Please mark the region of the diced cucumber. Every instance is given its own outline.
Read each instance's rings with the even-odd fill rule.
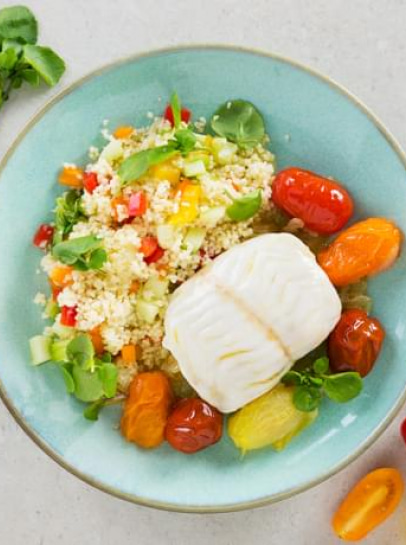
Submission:
[[[226,211],[225,207],[219,206],[217,207],[212,207],[200,213],[200,221],[204,223],[204,225],[210,228],[215,227],[219,221],[221,221],[225,217]]]
[[[157,237],[160,248],[161,247],[164,249],[170,249],[175,244],[178,232],[176,226],[169,224],[162,224],[157,227]]]
[[[159,312],[159,306],[151,302],[146,301],[142,298],[138,298],[136,302],[136,307],[137,315],[139,319],[149,324],[153,323]]]
[[[75,332],[75,328],[65,326],[59,323],[61,322],[58,321],[54,321],[56,322],[52,325],[52,329],[55,334],[56,335],[61,339],[69,339],[73,338]]]
[[[209,168],[210,164],[210,155],[204,151],[202,150],[199,150],[195,151],[191,151],[188,155],[186,161],[185,159],[185,164],[194,162],[199,161],[203,161],[204,164],[206,168]]]
[[[224,138],[214,138],[212,144],[215,160],[221,165],[230,164],[233,160],[238,149],[238,147],[236,144],[229,142]]]
[[[113,139],[106,147],[105,147],[101,154],[101,157],[105,159],[109,162],[113,162],[113,161],[122,157],[123,155],[123,147],[121,141]]]
[[[50,346],[50,351],[51,359],[56,362],[61,361],[68,361],[67,352],[66,353],[67,346],[70,342],[71,341],[67,339],[65,340],[61,340],[53,341]]]
[[[53,300],[53,298],[48,299],[48,300],[46,305],[44,311],[45,316],[50,319],[55,319],[59,312],[59,307],[56,301]]]
[[[198,161],[189,162],[185,162],[183,166],[183,174],[187,177],[195,177],[203,174],[206,173],[206,168],[203,160],[196,160]]]
[[[38,335],[33,337],[29,341],[32,364],[35,365],[39,365],[48,361],[51,359],[50,347],[51,345],[51,338],[43,335]]]
[[[142,297],[147,301],[159,300],[163,298],[167,292],[169,284],[169,280],[157,277],[151,277],[145,284],[142,291]]]
[[[197,228],[190,228],[187,232],[184,238],[183,243],[192,253],[196,253],[201,247],[204,241],[206,235],[206,231],[202,228],[195,227]]]

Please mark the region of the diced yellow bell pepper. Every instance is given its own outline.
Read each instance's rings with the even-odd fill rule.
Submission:
[[[150,171],[149,171],[152,177],[158,180],[163,180],[168,181],[172,184],[175,185],[179,183],[181,173],[180,169],[175,166],[169,162],[164,162],[151,167]]]
[[[201,187],[192,183],[185,179],[179,186],[180,196],[179,210],[169,218],[169,223],[173,225],[184,225],[193,222],[199,214],[199,204],[201,196]]]

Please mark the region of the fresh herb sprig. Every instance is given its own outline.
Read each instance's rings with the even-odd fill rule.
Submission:
[[[38,24],[34,14],[25,6],[12,6],[0,9],[0,109],[8,99],[13,89],[18,89],[25,81],[33,87],[39,87],[41,79],[51,87],[57,84],[65,71],[65,63],[53,50],[48,47],[36,45],[38,36]]]
[[[84,414],[88,419],[97,420],[98,413],[104,405],[111,404],[117,393],[117,380],[118,374],[117,367],[111,361],[111,355],[107,353],[100,357],[96,357],[93,345],[89,336],[85,334],[80,334],[70,341],[57,341],[56,348],[58,363],[64,379],[67,392],[74,395],[79,400],[91,404],[85,410]]]
[[[255,190],[246,195],[239,198],[235,199],[230,195],[234,202],[226,209],[226,213],[229,218],[234,221],[245,221],[249,219],[255,215],[261,207],[262,199],[262,194],[260,190]]]
[[[254,105],[247,101],[238,99],[228,101],[219,107],[211,119],[211,126],[213,131],[218,135],[225,138],[230,141],[235,143],[241,148],[245,149],[254,147],[263,141],[265,134],[265,125],[263,117]]]
[[[186,155],[194,149],[196,144],[196,136],[190,128],[181,127],[181,104],[178,96],[175,92],[171,98],[170,102],[173,114],[175,131],[173,137],[166,145],[138,152],[125,159],[121,165],[118,173],[123,185],[126,185],[138,179],[148,171],[148,169],[155,165],[165,161],[179,154]]]
[[[347,372],[335,374],[330,374],[329,367],[329,361],[327,357],[322,357],[317,359],[309,369],[300,371],[294,370],[290,371],[283,377],[282,382],[286,384],[295,386],[293,401],[297,409],[306,412],[310,412],[318,407],[324,394],[333,401],[340,403],[348,402],[358,396],[361,392],[363,387],[363,383],[359,373],[353,372]]]
[[[102,268],[107,259],[106,251],[102,247],[102,240],[95,236],[91,235],[80,237],[58,243],[53,247],[52,252],[53,257],[65,264],[73,267],[74,269],[82,271],[92,270],[98,270]]]
[[[55,217],[55,228],[53,240],[54,245],[62,242],[65,238],[72,230],[74,225],[86,217],[82,209],[82,204],[81,193],[75,190],[71,190],[66,192],[56,200]]]

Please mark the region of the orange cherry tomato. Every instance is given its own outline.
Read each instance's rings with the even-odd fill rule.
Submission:
[[[371,371],[381,349],[385,336],[385,332],[383,327],[377,319],[369,317],[363,310],[355,309],[351,309],[344,312],[335,328],[328,338],[328,354],[331,369],[335,372],[353,371],[358,372],[363,378]]]
[[[296,167],[292,167],[279,172],[272,183],[272,201],[280,208],[293,217],[301,219],[307,228],[320,234],[332,234],[343,228],[353,214],[353,202],[347,191],[337,183],[312,172]]]
[[[153,448],[158,446],[164,441],[164,432],[167,421],[172,400],[172,393],[169,381],[165,374],[159,371],[141,373],[135,376],[130,386],[129,395],[124,405],[124,410],[121,422],[121,431],[125,438],[143,448]]]
[[[196,398],[181,399],[176,405],[168,420],[165,432],[165,436],[170,445],[175,449],[187,454],[191,454],[208,447],[219,441],[222,435],[223,425],[223,417],[221,413],[203,400]]]
[[[349,541],[357,541],[363,539],[366,535],[383,522],[394,512],[402,497],[404,490],[404,483],[400,472],[393,468],[380,468],[366,475],[350,492],[339,507],[334,516],[332,522],[333,529],[339,538]]]
[[[355,224],[338,235],[331,245],[318,254],[318,262],[327,274],[334,285],[341,286],[356,282],[364,277],[376,274],[390,267],[399,255],[402,235],[400,231],[394,223],[383,218],[370,218]]]

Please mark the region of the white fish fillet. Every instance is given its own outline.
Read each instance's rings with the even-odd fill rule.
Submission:
[[[335,326],[341,314],[341,303],[336,291],[308,248],[297,238],[290,234],[277,233],[260,236],[234,247],[220,256],[181,286],[174,294],[166,313],[164,346],[169,349],[178,362],[182,373],[202,398],[225,413],[234,411],[271,389],[298,359],[320,344]]]

